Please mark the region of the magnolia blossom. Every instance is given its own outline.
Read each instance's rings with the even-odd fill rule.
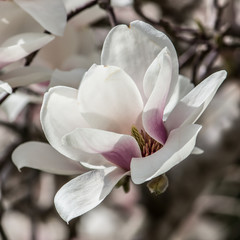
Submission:
[[[112,29],[104,42],[101,59],[101,65],[93,65],[85,74],[78,89],[65,86],[54,86],[45,94],[41,112],[41,121],[44,132],[51,146],[36,142],[26,143],[17,148],[13,154],[13,161],[19,168],[26,166],[57,173],[73,173],[86,171],[84,167],[91,170],[75,178],[63,186],[56,195],[55,202],[57,210],[63,219],[67,221],[84,213],[98,205],[124,176],[130,176],[134,183],[140,184],[160,176],[165,173],[192,153],[200,152],[195,147],[196,138],[201,126],[195,123],[209,103],[226,76],[226,71],[221,71],[214,73],[194,88],[188,79],[179,75],[177,55],[174,46],[167,36],[146,23],[139,21],[133,21],[130,26],[120,25]]]

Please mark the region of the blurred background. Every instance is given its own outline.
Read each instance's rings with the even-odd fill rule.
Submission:
[[[202,155],[192,155],[167,173],[169,180],[169,186],[165,193],[159,196],[152,195],[145,184],[137,186],[131,185],[130,192],[126,194],[122,188],[116,189],[108,196],[100,206],[67,224],[58,215],[53,204],[53,198],[58,189],[70,179],[68,177],[49,174],[26,168],[19,172],[11,160],[12,151],[21,143],[31,140],[46,141],[40,125],[39,114],[43,94],[49,84],[37,84],[27,87],[21,87],[13,94],[1,102],[0,109],[0,240],[62,240],[66,239],[85,240],[240,240],[240,69],[240,0],[215,0],[151,0],[132,0],[97,1],[88,8],[89,1],[79,0],[79,12],[73,12],[69,20],[63,37],[59,37],[38,52],[31,60],[31,65],[41,66],[51,69],[57,69],[64,71],[81,68],[83,73],[94,63],[100,63],[100,54],[103,42],[110,29],[117,24],[127,24],[137,19],[147,22],[168,35],[175,45],[179,57],[180,73],[190,78],[195,85],[214,71],[226,69],[229,75],[198,123],[203,125],[197,141],[197,146],[205,150]]]

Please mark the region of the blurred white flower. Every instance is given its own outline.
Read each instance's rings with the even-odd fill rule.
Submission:
[[[38,69],[29,67],[24,69],[21,63],[20,68],[16,67],[10,69],[8,66],[13,64],[27,56],[33,52],[39,49],[47,44],[55,38],[47,34],[41,33],[42,29],[35,21],[18,7],[15,3],[11,2],[4,2],[0,1],[0,30],[1,34],[0,39],[0,67],[1,71],[0,78],[1,81],[6,82],[13,88],[17,86],[22,86],[33,82],[35,81],[30,79],[33,77],[26,76],[35,71],[35,76],[39,73],[43,74],[43,69]],[[8,85],[1,83],[1,89],[8,93],[12,92],[6,86]],[[41,76],[38,76],[38,81],[40,81]],[[49,73],[44,73],[45,75]],[[36,81],[36,77],[34,78]]]
[[[13,93],[1,104],[1,108],[6,114],[9,121],[12,122],[16,120],[16,119],[22,111],[26,106],[27,104],[32,103],[36,103],[40,104],[42,101],[42,97],[40,97],[29,95],[25,93],[22,93],[18,91],[14,93]]]
[[[1,33],[0,42],[0,68],[2,68],[10,63],[15,62],[25,57],[34,51],[42,47],[54,39],[54,37],[44,33],[40,33],[41,30],[33,19],[28,17],[17,5],[12,2],[4,2],[0,1],[0,17],[1,15],[0,24],[0,29]]]
[[[175,48],[167,36],[146,23],[139,21],[133,21],[130,26],[120,25],[112,29],[105,41],[102,52],[101,61],[102,65],[93,65],[84,76],[79,89],[62,86],[52,88],[45,94],[41,112],[41,121],[44,132],[52,147],[62,154],[62,160],[66,158],[71,167],[70,158],[74,164],[80,163],[86,167],[95,169],[79,176],[64,185],[58,192],[55,198],[55,205],[62,218],[66,221],[83,214],[98,205],[111,191],[118,181],[126,175],[130,175],[134,183],[139,184],[157,177],[163,174],[190,155],[194,150],[197,135],[202,126],[194,124],[205,109],[213,97],[226,76],[226,71],[220,71],[213,74],[194,88],[189,80],[178,75],[178,62]],[[52,157],[49,157],[44,149],[51,147],[38,143],[26,143],[16,149],[13,155],[13,161],[20,168],[24,166],[32,167],[53,172],[60,168],[64,172],[62,165],[52,153],[56,150],[51,149]],[[35,152],[45,151],[40,160]]]
[[[65,7],[65,6],[62,0],[36,0],[32,1],[26,0],[14,0],[14,4],[19,5],[14,7],[16,8],[19,6],[21,8],[36,20],[43,28],[52,33],[56,35],[63,35],[64,30],[67,20],[67,13]]]
[[[202,116],[200,120],[204,127],[200,137],[201,143],[202,146],[209,151],[221,143],[224,138],[224,134],[236,123],[240,116],[240,84],[236,81],[229,81],[224,84],[222,88],[218,92],[206,111]]]

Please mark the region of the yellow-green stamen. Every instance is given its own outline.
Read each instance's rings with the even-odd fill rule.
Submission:
[[[148,135],[147,133],[142,130],[139,132],[137,128],[134,126],[132,126],[131,133],[131,134],[136,140],[140,148],[142,153],[142,157],[145,157],[150,155],[154,153],[159,150],[162,146],[162,144],[161,144]]]

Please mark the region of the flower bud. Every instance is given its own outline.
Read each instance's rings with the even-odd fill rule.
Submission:
[[[165,192],[166,188],[167,190],[168,184],[168,179],[166,175],[164,174],[159,176],[155,178],[154,178],[149,182],[148,182],[147,186],[149,190],[152,193],[156,193],[154,194],[159,195],[164,192]]]

